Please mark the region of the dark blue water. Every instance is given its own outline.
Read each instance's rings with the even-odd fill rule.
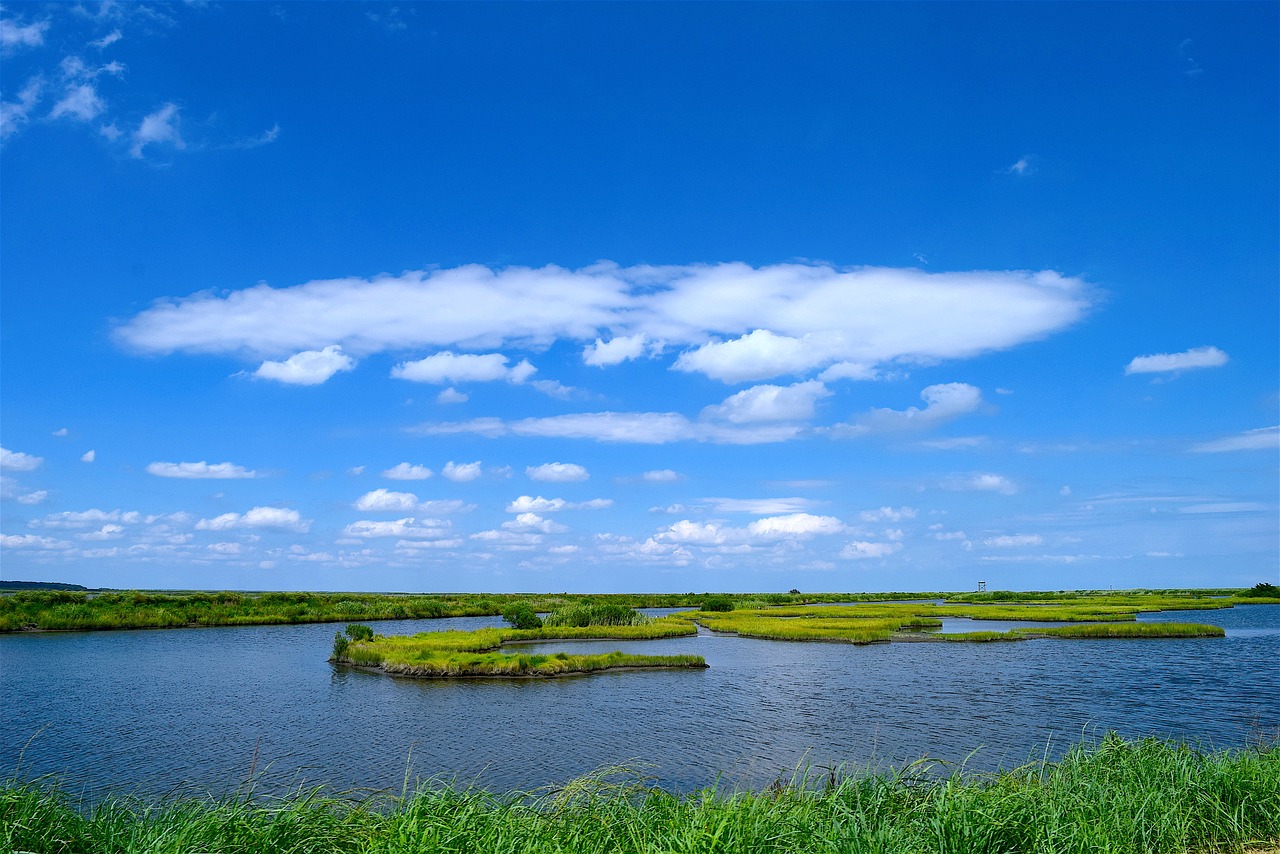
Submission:
[[[985,768],[1015,765],[1113,729],[1128,737],[1154,735],[1231,748],[1280,733],[1280,605],[1258,605],[1225,610],[1142,615],[1142,619],[1214,623],[1228,629],[1226,639],[1035,641],[979,645],[911,643],[870,645],[777,642],[713,635],[649,642],[559,642],[550,648],[701,654],[711,667],[701,671],[625,671],[554,680],[410,681],[327,664],[335,625],[0,635],[0,776],[57,774],[69,790],[96,797],[109,790],[154,795],[176,790],[225,793],[243,785],[253,771],[259,793],[323,784],[336,791],[400,788],[431,776],[503,791],[558,784],[610,764],[643,764],[659,785],[685,791],[709,785],[762,787],[802,766],[894,764],[929,756]],[[497,618],[371,623],[382,634],[498,625]]]

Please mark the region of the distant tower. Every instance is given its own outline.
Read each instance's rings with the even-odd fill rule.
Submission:
[[[977,592],[986,592],[986,582],[981,580],[978,583]]]

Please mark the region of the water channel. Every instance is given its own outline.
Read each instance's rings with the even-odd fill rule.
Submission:
[[[334,624],[192,629],[0,635],[0,776],[56,775],[69,791],[95,798],[109,791],[153,796],[173,792],[227,794],[254,778],[255,791],[268,794],[322,784],[331,792],[391,790],[429,778],[501,791],[557,785],[607,765],[630,764],[671,790],[688,791],[713,784],[760,788],[803,767],[899,765],[926,756],[982,768],[1017,765],[1113,730],[1129,737],[1159,735],[1226,749],[1280,733],[1280,605],[1255,605],[1231,609],[1141,615],[1140,619],[1212,623],[1226,628],[1227,638],[1185,640],[1037,640],[1015,643],[901,643],[866,645],[776,642],[702,633],[696,637],[644,642],[560,642],[546,649],[700,654],[711,667],[698,671],[625,671],[551,680],[413,680],[357,671],[327,663]],[[368,623],[385,634],[500,625],[497,617]],[[943,631],[1002,626],[959,620]]]

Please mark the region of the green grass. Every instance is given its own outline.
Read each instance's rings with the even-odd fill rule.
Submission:
[[[1097,624],[1044,628],[1026,628],[1014,629],[1016,633],[1061,638],[1087,639],[1100,638],[1204,638],[1225,636],[1225,631],[1219,627],[1205,624],[1152,622],[1151,623]]]
[[[332,660],[338,663],[379,668],[390,674],[426,678],[479,677],[546,677],[588,673],[623,668],[705,668],[705,659],[696,655],[650,656],[625,654],[619,651],[593,655],[503,653],[499,650],[505,643],[592,638],[619,640],[651,639],[695,634],[696,628],[684,619],[658,618],[639,625],[555,626],[524,630],[489,628],[466,632],[460,631],[425,632],[412,635],[375,636],[360,641],[340,634],[335,639]]]
[[[758,792],[701,791],[683,797],[648,786],[643,778],[624,769],[607,769],[556,789],[498,795],[476,789],[430,786],[403,797],[377,797],[354,801],[309,790],[280,800],[171,798],[155,802],[116,797],[89,807],[47,782],[10,782],[0,788],[0,849],[48,854],[177,854],[181,852],[324,854],[416,854],[420,852],[492,852],[496,854],[604,854],[610,852],[708,852],[716,854],[805,854],[809,852],[981,854],[1053,854],[1226,852],[1280,840],[1280,748],[1273,744],[1237,751],[1208,752],[1182,744],[1154,740],[1128,741],[1109,735],[1095,743],[1075,747],[1061,759],[997,773],[977,773],[924,762],[884,773],[803,773]]]

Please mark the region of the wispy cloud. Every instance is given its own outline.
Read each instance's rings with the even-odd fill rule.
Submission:
[[[1125,368],[1125,375],[1144,373],[1178,373],[1189,370],[1224,366],[1229,360],[1228,354],[1214,346],[1203,346],[1176,353],[1163,353],[1134,357]]]
[[[204,461],[196,462],[153,462],[147,465],[146,470],[149,474],[160,477],[186,479],[250,479],[256,477],[256,472],[230,462],[211,464]]]
[[[186,145],[179,130],[179,107],[173,103],[166,103],[156,111],[146,116],[131,136],[130,155],[141,160],[145,147],[167,144],[178,150],[185,149]]]
[[[1280,450],[1280,426],[1272,426],[1245,431],[1239,434],[1205,442],[1192,446],[1189,450],[1196,453],[1214,453],[1256,450]]]

